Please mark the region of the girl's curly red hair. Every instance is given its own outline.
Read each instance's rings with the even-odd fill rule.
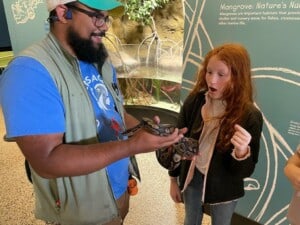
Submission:
[[[231,72],[231,80],[228,86],[223,93],[223,99],[226,103],[226,107],[225,112],[221,118],[222,124],[217,145],[217,149],[227,149],[231,144],[230,140],[234,133],[234,124],[240,123],[246,105],[253,102],[253,86],[251,76],[251,64],[250,57],[247,50],[240,44],[236,43],[226,43],[210,51],[206,56],[199,71],[198,71],[195,85],[190,94],[196,94],[204,90],[208,90],[208,88],[205,77],[208,63],[212,56],[216,56],[220,60],[227,65]]]

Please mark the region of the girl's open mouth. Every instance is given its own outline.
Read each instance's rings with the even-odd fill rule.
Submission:
[[[209,89],[212,93],[213,92],[217,91],[217,89],[212,87],[209,87]]]

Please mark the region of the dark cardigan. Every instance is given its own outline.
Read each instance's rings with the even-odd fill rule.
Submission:
[[[229,201],[240,198],[240,197],[244,196],[244,184],[243,179],[250,176],[253,172],[256,164],[258,160],[260,140],[263,123],[262,114],[253,104],[249,104],[246,109],[241,123],[240,125],[250,133],[252,137],[250,144],[251,154],[247,159],[239,161],[235,159],[231,156],[233,146],[226,151],[218,151],[215,147],[209,166],[205,191],[205,196],[204,203],[215,203]],[[185,101],[179,115],[177,126],[179,128],[188,127],[187,137],[191,137],[198,140],[201,133],[200,126],[202,122],[201,109],[205,102],[205,98],[204,91],[196,95],[189,95]],[[180,166],[173,171],[169,171],[169,175],[173,177],[179,177],[179,185],[182,190],[190,164],[190,160],[183,160]]]

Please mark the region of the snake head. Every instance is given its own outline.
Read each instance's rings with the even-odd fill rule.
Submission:
[[[173,133],[175,129],[175,127],[171,124],[165,124],[157,123],[154,121],[148,118],[144,117],[141,122],[143,128],[150,133],[159,136],[167,136]]]
[[[146,130],[148,132],[155,135],[160,136],[167,136],[173,133],[175,129],[175,127],[171,124],[159,124],[152,120],[146,117],[143,117],[138,125],[135,126],[129,129],[128,129],[121,134],[129,136],[131,136],[138,130],[142,128]]]

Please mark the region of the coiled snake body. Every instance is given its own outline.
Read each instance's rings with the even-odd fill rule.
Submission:
[[[186,158],[190,158],[198,153],[198,141],[194,139],[186,137],[184,137],[177,143],[172,145],[155,151],[157,159],[160,165],[169,170],[173,170],[177,168],[180,164],[180,160],[184,157]],[[138,125],[123,132],[124,135],[130,136],[139,129],[143,128],[148,132],[155,135],[162,136],[168,136],[174,132],[175,128],[172,124],[157,124],[152,120],[148,118],[144,117]]]

